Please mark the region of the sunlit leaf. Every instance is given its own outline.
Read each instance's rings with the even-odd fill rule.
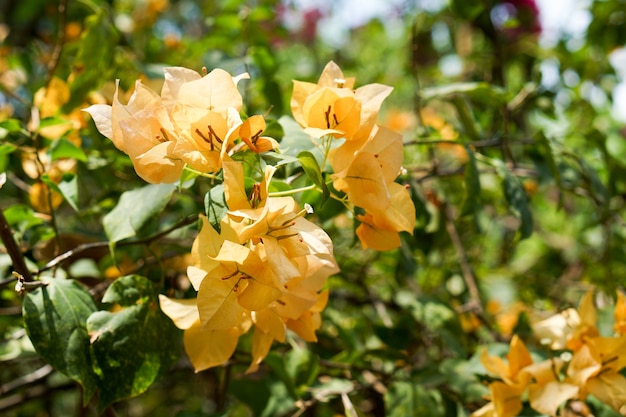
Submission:
[[[330,192],[325,182],[320,168],[318,163],[316,159],[312,153],[308,151],[302,151],[297,155],[297,159],[298,159],[302,167],[310,180],[322,190],[323,197],[321,203],[322,206],[326,200],[330,197]]]
[[[72,173],[65,173],[59,182],[57,183],[51,180],[47,174],[42,175],[42,181],[49,187],[53,190],[62,195],[71,207],[76,211],[78,211],[78,193],[77,176]]]
[[[176,184],[151,184],[141,188],[129,191],[122,194],[116,207],[103,218],[103,222],[104,228],[113,248],[115,243],[130,237],[136,236],[138,231],[156,214],[160,212],[166,205],[170,198],[176,188]]]

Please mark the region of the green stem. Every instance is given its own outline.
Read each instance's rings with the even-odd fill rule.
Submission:
[[[303,187],[290,190],[280,191],[267,193],[269,197],[276,197],[287,196],[310,190],[316,189],[318,187],[314,184],[311,184],[311,185]]]
[[[222,181],[222,178],[214,174],[205,173],[194,169],[186,165],[184,169],[188,171],[196,174],[203,177],[215,180],[219,180]]]

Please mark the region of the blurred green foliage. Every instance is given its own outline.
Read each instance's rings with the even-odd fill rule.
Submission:
[[[324,5],[306,10],[272,0],[242,1],[141,0],[28,1],[6,0],[0,4],[0,171],[5,181],[0,190],[0,206],[33,272],[75,279],[84,286],[60,284],[78,298],[89,290],[105,319],[115,323],[115,314],[160,323],[161,317],[127,303],[121,312],[110,312],[105,291],[109,279],[138,272],[146,282],[142,297],[154,301],[154,292],[185,288],[185,260],[197,229],[192,216],[205,211],[205,195],[220,203],[205,184],[182,181],[190,193],[174,193],[171,199],[155,201],[126,158],[76,110],[111,97],[115,78],[126,91],[138,77],[157,84],[164,66],[223,68],[233,74],[248,71],[252,80],[243,83],[246,113],[267,115],[283,144],[297,142],[287,119],[292,79],[314,81],[326,62],[332,59],[360,85],[377,82],[394,86],[379,122],[404,132],[406,172],[400,177],[410,186],[417,213],[414,236],[404,235],[401,249],[386,253],[363,251],[356,242],[351,223],[330,200],[315,215],[332,237],[341,272],[330,280],[330,299],[316,345],[291,342],[275,346],[257,374],[243,375],[250,357],[251,335],[245,336],[229,365],[195,374],[184,356],[167,372],[160,369],[182,353],[173,329],[141,333],[140,348],[145,352],[167,334],[160,360],[141,355],[136,358],[157,368],[139,368],[132,392],[124,396],[108,385],[99,406],[146,391],[142,395],[113,404],[104,412],[135,416],[467,416],[484,403],[487,387],[475,376],[486,373],[477,358],[481,345],[507,341],[515,328],[537,352],[541,350],[524,323],[576,304],[591,285],[610,296],[623,287],[626,268],[624,211],[626,194],[626,127],[612,113],[613,91],[625,76],[610,61],[626,41],[625,1],[590,1],[591,20],[585,35],[563,35],[551,43],[538,41],[545,28],[537,27],[536,17],[496,21],[500,1],[472,2],[452,0],[427,9],[407,0],[388,16],[372,19],[356,27],[337,28]],[[21,312],[46,305],[34,297],[53,290],[58,284],[21,296],[15,293],[10,256],[0,247],[0,413],[9,416],[96,415],[95,401],[82,410],[79,386],[58,371],[67,371],[57,353],[73,346],[74,340],[37,349],[57,371],[49,370],[28,341]],[[68,85],[67,97],[51,111],[37,94],[56,77]],[[144,193],[136,221],[111,214],[133,209],[119,204],[127,193]],[[102,375],[70,376],[92,391]],[[599,402],[589,402],[596,416],[615,415]],[[105,351],[96,349],[85,361],[106,362]],[[54,137],[45,131],[69,123],[73,126]],[[55,204],[41,183],[57,191],[61,199]],[[332,44],[317,36],[326,32],[338,34]],[[322,196],[306,193],[297,197],[302,203]],[[124,339],[116,350],[133,346],[133,340]],[[137,329],[112,329],[126,336]],[[313,157],[298,150],[301,160]],[[73,250],[65,260],[56,257]],[[127,244],[130,236],[140,244]]]

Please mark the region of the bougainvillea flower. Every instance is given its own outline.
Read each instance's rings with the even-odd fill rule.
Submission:
[[[243,321],[241,325],[226,329],[214,330],[203,327],[200,322],[196,299],[173,299],[159,294],[160,308],[171,319],[177,327],[184,330],[184,345],[186,352],[192,363],[196,372],[225,363],[232,355],[236,348],[239,336],[248,330],[250,323]],[[207,343],[208,339],[212,343]]]
[[[617,334],[622,335],[626,335],[626,296],[622,291],[617,291],[617,298],[614,309],[614,329]]]
[[[243,122],[238,131],[238,136],[245,144],[249,149],[256,153],[263,153],[278,148],[279,144],[275,139],[260,135],[266,130],[266,123],[263,117],[264,116],[256,115],[250,117]]]
[[[600,336],[597,326],[597,314],[593,299],[594,290],[590,290],[583,297],[580,302],[578,309],[568,309],[547,319],[536,323],[532,326],[535,335],[543,344],[548,344],[554,349],[559,349],[566,348],[574,351],[580,348],[584,344],[586,339]]]
[[[584,400],[589,393],[618,411],[626,402],[626,378],[620,372],[626,365],[626,357],[622,354],[626,349],[626,337],[622,336],[618,338],[602,337],[588,339],[586,343],[575,352],[567,370],[567,381],[579,387],[580,391],[579,399]]]
[[[248,372],[255,371],[268,352],[274,340],[285,341],[287,328],[308,341],[316,340],[315,332],[321,324],[320,313],[326,304],[328,295],[323,289],[329,276],[338,271],[331,238],[320,228],[303,217],[309,211],[300,209],[292,197],[271,197],[268,192],[268,184],[276,168],[268,167],[261,183],[255,183],[247,196],[242,163],[226,157],[223,162],[225,198],[229,210],[220,223],[219,231],[202,215],[202,227],[192,246],[192,264],[187,271],[192,285],[198,292],[197,299],[186,303],[195,305],[195,310],[185,312],[191,316],[184,322],[172,299],[164,300],[164,310],[181,328],[185,328],[185,343],[188,354],[195,355],[194,366],[214,366],[227,361],[231,354],[232,340],[251,326],[255,327],[252,345],[252,360]],[[223,346],[218,350],[199,345],[201,338],[211,334],[219,338]]]
[[[528,391],[528,399],[534,409],[553,416],[559,407],[566,401],[575,397],[578,393],[578,387],[573,384],[559,381],[557,375],[563,365],[563,361],[559,358],[534,363],[524,343],[516,335],[512,338],[506,362],[499,357],[490,355],[484,350],[480,357],[481,362],[488,372],[498,377],[500,379],[489,384],[491,403],[472,414],[472,417],[484,416],[511,417],[517,416],[522,409],[522,398]]]
[[[174,182],[179,178],[185,163],[202,172],[215,172],[220,169],[223,156],[232,147],[230,135],[242,124],[239,115],[243,101],[236,85],[240,79],[248,78],[247,73],[234,78],[223,70],[217,69],[204,76],[183,67],[164,68],[165,80],[160,96],[139,81],[135,82],[135,89],[126,106],[119,101],[119,82],[117,83],[112,105],[97,104],[85,109],[92,117],[98,129],[103,135],[112,140],[116,147],[130,156],[137,172],[142,178],[151,183]]]
[[[291,107],[294,118],[311,136],[316,137],[331,135],[349,140],[367,136],[374,125],[383,100],[393,91],[391,87],[380,84],[368,84],[353,91],[354,79],[346,79],[341,69],[332,61],[327,64],[322,73],[317,84],[295,81],[291,102]]]
[[[242,123],[238,111],[234,108],[229,108],[226,113],[220,113],[213,111],[183,106],[178,106],[171,112],[180,130],[172,153],[194,169],[202,172],[215,173],[221,169],[223,160],[233,145],[233,135]]]

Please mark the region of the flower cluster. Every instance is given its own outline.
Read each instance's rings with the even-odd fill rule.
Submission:
[[[198,294],[197,300],[176,300],[161,296],[161,307],[177,326],[185,330],[184,340],[187,352],[197,371],[225,363],[235,350],[239,336],[255,325],[250,371],[254,371],[265,356],[274,340],[284,342],[288,328],[307,341],[317,341],[315,333],[320,324],[320,312],[326,304],[328,292],[322,290],[328,276],[339,271],[333,256],[332,242],[323,230],[304,218],[308,208],[300,211],[292,197],[269,197],[267,188],[275,168],[267,167],[264,180],[253,187],[253,191],[248,197],[244,190],[244,175],[242,165],[238,162],[224,161],[224,182],[228,213],[220,222],[220,233],[203,217],[203,226],[193,245],[192,254],[194,265],[189,267],[188,275]]]
[[[364,248],[370,247],[376,250],[388,250],[400,246],[399,232],[404,231],[412,233],[415,219],[415,208],[408,190],[394,181],[400,173],[403,156],[402,135],[375,123],[383,101],[392,91],[391,87],[380,84],[370,84],[353,90],[354,78],[345,78],[340,68],[332,60],[324,69],[317,84],[295,81],[291,103],[293,116],[309,135],[320,140],[337,139],[345,140],[340,146],[328,146],[328,158],[334,172],[332,176],[334,189],[346,193],[349,202],[355,207],[356,218],[360,223],[356,232]]]
[[[532,409],[554,417],[559,408],[568,401],[585,401],[590,394],[617,411],[622,411],[626,400],[626,378],[620,373],[626,366],[626,296],[619,292],[614,311],[614,336],[602,336],[597,326],[597,313],[593,298],[593,291],[589,291],[583,298],[578,309],[570,309],[535,324],[532,329],[541,343],[546,345],[552,350],[552,358],[534,363],[528,350],[522,341],[516,336],[512,338],[506,364],[500,357],[489,355],[485,349],[481,357],[481,362],[489,373],[499,378],[489,384],[491,402],[472,414],[473,417],[515,417],[522,409],[522,398],[526,394]]]
[[[331,240],[324,230],[304,218],[313,209],[306,204],[303,210],[289,193],[272,196],[269,188],[276,169],[257,156],[252,170],[245,174],[242,159],[234,156],[243,150],[259,154],[279,147],[277,140],[262,136],[266,126],[263,116],[241,117],[242,99],[236,84],[248,74],[233,77],[219,68],[203,76],[186,68],[173,67],[164,69],[165,80],[160,96],[138,81],[127,104],[121,104],[117,87],[111,105],[97,104],[87,108],[99,131],[130,157],[139,176],[151,183],[171,183],[179,180],[183,169],[190,169],[200,175],[209,175],[214,180],[223,179],[226,213],[221,219],[202,216],[202,227],[193,244],[187,275],[198,296],[194,300],[160,296],[161,308],[184,333],[185,350],[197,371],[226,363],[235,351],[240,336],[254,327],[249,372],[255,371],[266,356],[274,340],[285,342],[288,329],[307,341],[316,341],[316,331],[321,325],[320,313],[328,301],[327,278],[338,271]],[[353,80],[344,80],[341,70],[331,61],[317,85],[295,81],[292,104],[294,116],[310,135],[329,145],[337,139],[345,142],[339,146],[327,146],[323,165],[330,161],[335,189],[346,196],[334,196],[353,206],[360,224],[357,233],[364,246],[380,250],[395,248],[400,245],[399,232],[413,230],[415,210],[407,189],[394,181],[402,169],[403,147],[400,135],[375,123],[383,99],[392,91],[390,87],[374,84],[352,90]]]
[[[203,76],[192,70],[180,67],[169,67],[164,69],[165,80],[160,96],[138,80],[133,93],[126,106],[119,101],[119,81],[111,105],[97,104],[85,109],[93,118],[98,129],[102,134],[112,140],[116,147],[130,156],[137,173],[141,178],[150,183],[171,183],[178,180],[185,165],[201,172],[215,173],[221,169],[222,159],[230,152],[234,151],[238,139],[255,152],[262,152],[278,146],[275,140],[261,136],[266,126],[262,116],[253,116],[243,121],[240,115],[243,100],[237,88],[238,81],[249,77],[246,73],[233,77],[223,70],[216,69]]]

